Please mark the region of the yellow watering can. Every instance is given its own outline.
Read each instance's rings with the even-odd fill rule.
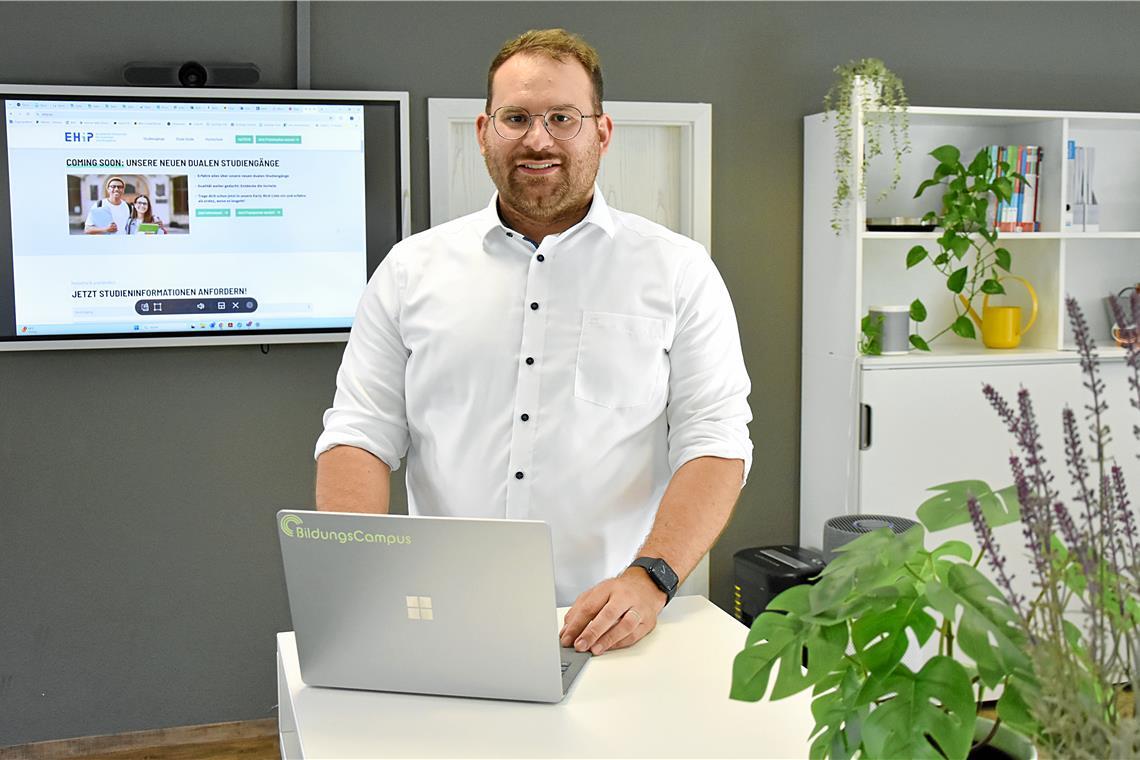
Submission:
[[[1038,310],[1038,300],[1034,288],[1021,276],[1007,275],[997,279],[1011,279],[1019,281],[1026,287],[1032,302],[1031,313],[1027,324],[1021,328],[1021,308],[1017,306],[992,306],[988,304],[989,294],[984,295],[982,317],[978,316],[964,296],[958,295],[969,315],[981,331],[984,345],[989,348],[1015,348],[1019,345],[1021,337],[1029,330],[1037,318]]]

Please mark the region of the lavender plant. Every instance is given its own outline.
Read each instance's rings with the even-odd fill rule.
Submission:
[[[984,394],[1014,438],[1020,453],[1010,457],[1026,546],[1032,559],[1034,599],[1027,599],[1018,594],[1006,569],[1006,561],[977,498],[969,496],[968,505],[979,543],[1008,602],[1015,613],[1038,689],[1028,707],[1036,726],[1034,741],[1051,756],[1073,758],[1140,757],[1140,725],[1134,712],[1123,714],[1117,697],[1122,686],[1135,692],[1140,675],[1140,559],[1137,531],[1122,470],[1108,453],[1111,432],[1106,422],[1107,401],[1094,340],[1076,300],[1069,297],[1066,303],[1090,400],[1084,406],[1085,430],[1069,406],[1062,411],[1066,468],[1073,496],[1067,505],[1046,458],[1029,392],[1021,388],[1015,408],[991,386],[983,386]],[[1140,410],[1140,347],[1130,342],[1126,360],[1133,407]],[[1118,324],[1137,324],[1134,319],[1125,319],[1120,306],[1113,301]],[[1130,306],[1135,316],[1140,318],[1140,296],[1134,292]],[[1133,435],[1140,441],[1140,426],[1133,425]]]

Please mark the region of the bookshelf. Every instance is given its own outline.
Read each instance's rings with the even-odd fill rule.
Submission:
[[[1130,407],[1123,352],[1112,344],[1104,297],[1140,280],[1140,114],[911,107],[911,153],[906,156],[897,189],[879,198],[890,179],[891,158],[883,155],[871,163],[866,176],[867,199],[847,205],[844,230],[837,236],[830,227],[835,143],[833,124],[818,113],[804,119],[804,174],[800,525],[800,544],[820,547],[824,521],[843,514],[891,514],[912,518],[937,484],[966,479],[983,480],[998,489],[1011,483],[1007,460],[1014,443],[980,393],[982,384],[989,383],[1014,402],[1020,386],[1030,389],[1046,445],[1046,457],[1069,498],[1059,415],[1065,402],[1081,413],[1087,398],[1063,303],[1067,293],[1078,299],[1100,348],[1102,376],[1108,386],[1113,449],[1135,494],[1140,492],[1140,468],[1134,455],[1140,447],[1131,433],[1140,413]],[[1040,232],[1000,233],[999,243],[1013,253],[1012,272],[1032,282],[1040,304],[1038,319],[1016,350],[990,349],[947,332],[932,345],[933,352],[868,358],[857,353],[861,319],[871,305],[906,304],[921,297],[930,314],[918,332],[928,338],[956,314],[944,278],[926,263],[907,271],[905,253],[918,242],[936,252],[935,232],[865,231],[868,217],[920,217],[942,199],[937,187],[915,200],[914,191],[937,165],[928,152],[945,143],[959,147],[965,164],[985,145],[1040,145],[1044,151],[1038,195]],[[1065,229],[1065,209],[1069,167],[1064,159],[1069,140],[1097,149],[1094,187],[1100,207],[1099,232]],[[999,530],[1018,575],[1028,584],[1029,568],[1023,564],[1019,528],[1015,525]],[[879,115],[854,111],[854,166],[861,164],[864,125]],[[1015,282],[993,302],[1029,306],[1029,298]],[[974,541],[971,528],[936,536]]]

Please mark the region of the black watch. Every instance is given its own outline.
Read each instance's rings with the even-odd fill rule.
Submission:
[[[648,574],[650,578],[666,596],[666,606],[675,595],[679,582],[678,576],[668,563],[659,558],[649,557],[640,557],[631,562],[630,567],[637,566],[643,568]]]

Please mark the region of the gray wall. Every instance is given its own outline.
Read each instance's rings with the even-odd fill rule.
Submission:
[[[331,393],[339,346],[274,346],[266,356],[255,347],[118,350],[0,354],[0,744],[175,725],[266,717],[274,714],[274,632],[290,627],[273,527],[275,509],[312,503],[311,447]],[[732,552],[748,545],[793,541],[797,535],[801,172],[802,116],[819,110],[834,65],[856,57],[879,56],[904,78],[914,104],[1140,111],[1137,46],[1140,12],[1135,3],[458,3],[312,3],[312,87],[411,91],[414,227],[427,225],[426,98],[481,95],[486,64],[502,40],[528,28],[561,25],[579,31],[601,51],[611,99],[710,101],[714,112],[713,254],[735,300],[752,380],[756,461],[733,522],[712,554],[713,600],[728,606]],[[295,85],[294,6],[290,3],[5,3],[0,3],[0,82],[115,84],[126,60],[249,60],[260,65],[267,88]]]

